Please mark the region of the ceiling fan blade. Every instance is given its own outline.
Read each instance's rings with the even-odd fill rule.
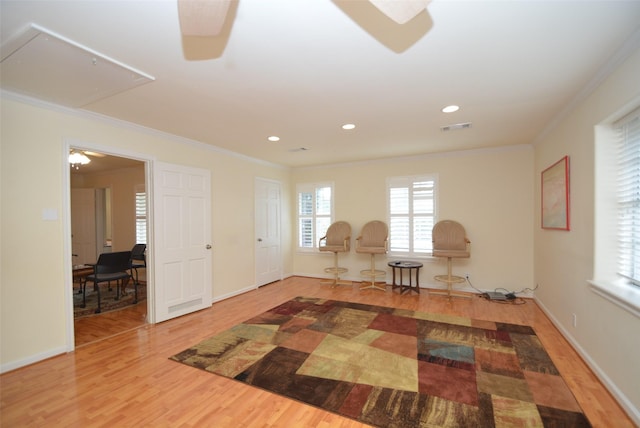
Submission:
[[[231,0],[178,0],[178,10],[180,26],[183,36],[193,36],[208,37],[217,36],[221,31],[224,24]]]
[[[381,12],[394,21],[399,24],[404,24],[412,19],[425,9],[431,0],[369,0],[374,6],[378,8]]]

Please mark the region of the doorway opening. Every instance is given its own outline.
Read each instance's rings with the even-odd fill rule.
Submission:
[[[137,269],[137,288],[132,277],[117,297],[117,287],[101,284],[102,311],[97,315],[91,303],[95,301],[95,291],[92,284],[87,285],[85,291],[90,298],[83,299],[81,284],[84,276],[90,273],[100,254],[107,252],[130,251],[135,244],[147,244],[148,216],[147,167],[144,161],[71,146],[70,152],[81,153],[89,159],[88,163],[71,165],[69,179],[71,244],[73,306],[73,339],[76,347],[143,326],[147,323],[149,308],[147,273],[146,267]],[[134,304],[136,287],[139,299]]]

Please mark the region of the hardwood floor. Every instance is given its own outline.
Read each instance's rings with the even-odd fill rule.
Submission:
[[[47,426],[83,427],[90,426],[180,427],[184,426],[239,427],[364,427],[360,423],[259,389],[174,362],[167,358],[198,342],[296,296],[320,297],[431,312],[445,313],[481,319],[532,325],[594,427],[634,427],[633,423],[576,353],[532,300],[522,305],[508,305],[492,303],[480,298],[449,300],[442,296],[429,296],[425,290],[419,295],[400,295],[393,291],[359,290],[359,284],[334,288],[320,284],[318,279],[293,277],[217,303],[209,309],[156,325],[145,325],[79,347],[73,352],[3,374],[0,378],[0,425],[4,427]],[[87,322],[86,336],[98,336]]]
[[[92,316],[76,319],[74,323],[75,346],[78,347],[116,335],[130,330],[139,328],[145,325],[147,321],[147,301],[145,300],[133,306]]]

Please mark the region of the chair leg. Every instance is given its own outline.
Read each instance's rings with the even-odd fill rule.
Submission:
[[[461,283],[465,281],[465,278],[458,276],[452,275],[452,258],[448,256],[447,261],[447,275],[438,275],[433,278],[436,280],[447,284],[447,290],[429,290],[429,294],[442,295],[446,295],[450,300],[452,296],[453,297],[470,298],[473,296],[453,290],[453,283]]]
[[[95,284],[97,291],[97,295],[98,305],[96,311],[95,309],[95,313],[101,313],[101,298],[100,287],[99,283],[96,282]]]
[[[134,282],[134,304],[138,303],[138,282],[136,279]],[[128,279],[127,280],[128,282]]]
[[[139,282],[139,276],[138,272],[137,267],[133,266],[131,270],[132,270],[132,274],[131,277],[132,277],[134,281],[134,285],[138,286],[137,285]],[[135,278],[134,276],[135,274]]]
[[[326,279],[321,281],[321,284],[326,285],[330,285],[335,288],[338,285],[352,285],[352,281],[342,280],[340,278],[340,274],[345,273],[349,270],[348,269],[339,267],[338,264],[338,252],[334,252],[334,263],[333,267],[327,268],[325,270],[326,273],[332,273],[334,277],[331,279]]]
[[[82,280],[81,281],[81,291],[83,295],[83,299],[82,308],[85,308],[86,306],[86,279]]]
[[[370,281],[364,282],[364,284],[360,286],[360,290],[369,289],[374,289],[382,291],[386,291],[386,284],[377,284],[375,280],[377,276],[378,277],[384,277],[386,274],[386,272],[379,270],[375,270],[375,254],[371,252],[371,266],[369,270],[365,270],[361,271],[362,275],[370,278]]]

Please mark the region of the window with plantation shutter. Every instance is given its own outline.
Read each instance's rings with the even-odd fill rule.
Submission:
[[[393,254],[420,257],[428,256],[432,251],[432,242],[431,233],[436,220],[436,175],[403,177],[395,177],[388,179],[388,205],[389,227],[389,252]]]
[[[618,259],[617,271],[619,275],[629,280],[634,284],[640,286],[640,108],[618,122],[614,125],[617,136],[617,155],[616,159],[617,173],[617,223]]]
[[[135,207],[136,229],[136,244],[147,244],[147,204],[146,193],[143,186],[136,186],[135,197]]]
[[[332,222],[333,216],[333,185],[324,183],[322,184],[301,184],[297,186],[298,202],[298,249],[303,251],[308,250],[315,250],[318,246],[318,240],[325,235],[326,231]]]

